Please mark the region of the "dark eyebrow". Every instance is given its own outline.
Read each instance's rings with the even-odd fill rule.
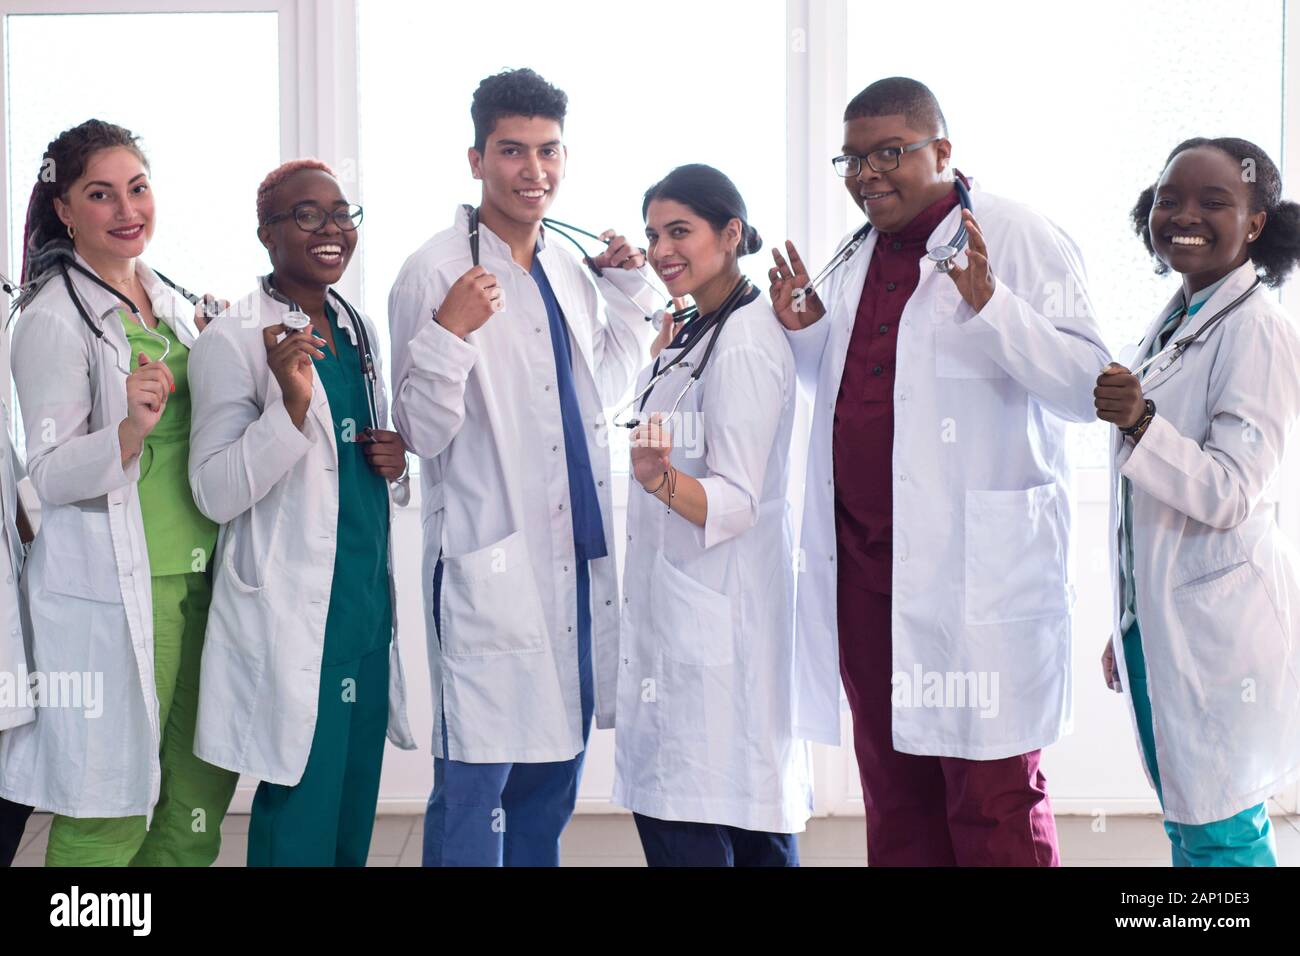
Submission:
[[[884,147],[888,144],[902,141],[903,137],[897,136],[892,136],[880,141],[879,141],[869,148],[868,153]]]
[[[665,224],[664,228],[671,228],[678,225],[690,227],[690,223],[687,221],[678,219]]]
[[[106,181],[91,181],[83,188],[83,192],[93,186],[113,188],[113,184]],[[145,177],[147,173],[141,172],[128,181],[128,186],[140,179]]]
[[[510,140],[499,140],[497,146],[515,146],[527,148],[529,144],[520,141]],[[539,148],[547,146],[559,146],[561,141],[557,139],[549,141],[539,144]]]

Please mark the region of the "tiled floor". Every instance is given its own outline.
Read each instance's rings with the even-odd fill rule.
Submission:
[[[1158,817],[1110,817],[1103,832],[1095,832],[1092,817],[1066,816],[1057,819],[1062,862],[1068,866],[1169,866],[1168,844]],[[629,815],[581,814],[574,819],[562,838],[562,858],[566,866],[641,866],[645,863],[632,819]],[[815,818],[800,839],[801,864],[805,866],[864,866],[866,850],[865,829],[861,817]],[[416,866],[420,865],[422,816],[380,815],[375,824],[369,866]],[[248,815],[231,815],[225,820],[219,866],[243,866],[247,847]],[[1300,817],[1287,817],[1277,812],[1273,817],[1280,864],[1300,867]],[[42,865],[50,816],[34,814],[14,865],[37,866]]]

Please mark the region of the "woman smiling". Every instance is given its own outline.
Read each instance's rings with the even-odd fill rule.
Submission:
[[[1295,553],[1277,526],[1275,480],[1300,412],[1300,336],[1293,320],[1260,286],[1277,287],[1300,259],[1300,205],[1282,200],[1279,170],[1262,150],[1245,140],[1196,138],[1174,148],[1157,183],[1143,192],[1132,213],[1133,225],[1162,272],[1178,272],[1182,286],[1142,338],[1134,371],[1112,364],[1099,376],[1094,394],[1098,418],[1114,424],[1111,518],[1118,548],[1112,554],[1112,582],[1119,599],[1112,639],[1102,658],[1107,682],[1128,697],[1146,769],[1163,807],[1175,866],[1276,865],[1276,852],[1265,801],[1300,769],[1300,589]]]

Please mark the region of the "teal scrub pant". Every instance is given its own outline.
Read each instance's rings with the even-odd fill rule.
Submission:
[[[1164,826],[1172,846],[1172,862],[1175,867],[1231,866],[1277,866],[1274,836],[1265,803],[1260,803],[1225,819],[1205,824],[1184,824],[1166,820]],[[1163,798],[1156,760],[1151,706],[1139,627],[1136,620],[1123,636],[1123,648],[1129,688],[1135,710],[1143,753],[1162,805]]]
[[[376,813],[388,717],[389,647],[385,645],[353,662],[322,665],[316,726],[307,764],[298,785],[287,786],[261,782],[255,794],[249,828],[247,866],[365,866]]]

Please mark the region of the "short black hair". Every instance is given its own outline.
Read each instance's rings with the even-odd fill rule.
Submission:
[[[905,77],[889,77],[874,82],[857,94],[845,108],[844,122],[865,117],[903,115],[911,127],[919,131],[931,131],[940,136],[948,136],[946,119],[932,91],[924,83]]]
[[[677,167],[644,193],[642,215],[645,220],[650,203],[655,200],[672,200],[685,205],[710,224],[714,230],[720,232],[733,218],[741,222],[741,238],[737,250],[737,257],[755,253],[762,247],[762,240],[757,230],[749,224],[746,204],[732,180],[714,167],[696,163]]]
[[[1224,152],[1240,164],[1250,193],[1251,213],[1265,212],[1267,217],[1263,230],[1249,246],[1250,256],[1265,285],[1276,288],[1300,262],[1300,204],[1281,198],[1281,177],[1277,166],[1261,148],[1247,140],[1231,137],[1210,138],[1194,137],[1179,143],[1166,158],[1160,175],[1181,152],[1202,147],[1211,147]],[[1153,183],[1142,192],[1130,213],[1132,226],[1154,261],[1155,271],[1163,276],[1170,267],[1156,256],[1149,229],[1149,217],[1154,201],[1157,184]]]
[[[564,92],[548,82],[532,69],[521,68],[501,72],[482,79],[474,94],[470,110],[474,128],[474,149],[481,153],[485,148],[487,139],[502,116],[544,117],[557,121],[563,131],[568,98]]]

